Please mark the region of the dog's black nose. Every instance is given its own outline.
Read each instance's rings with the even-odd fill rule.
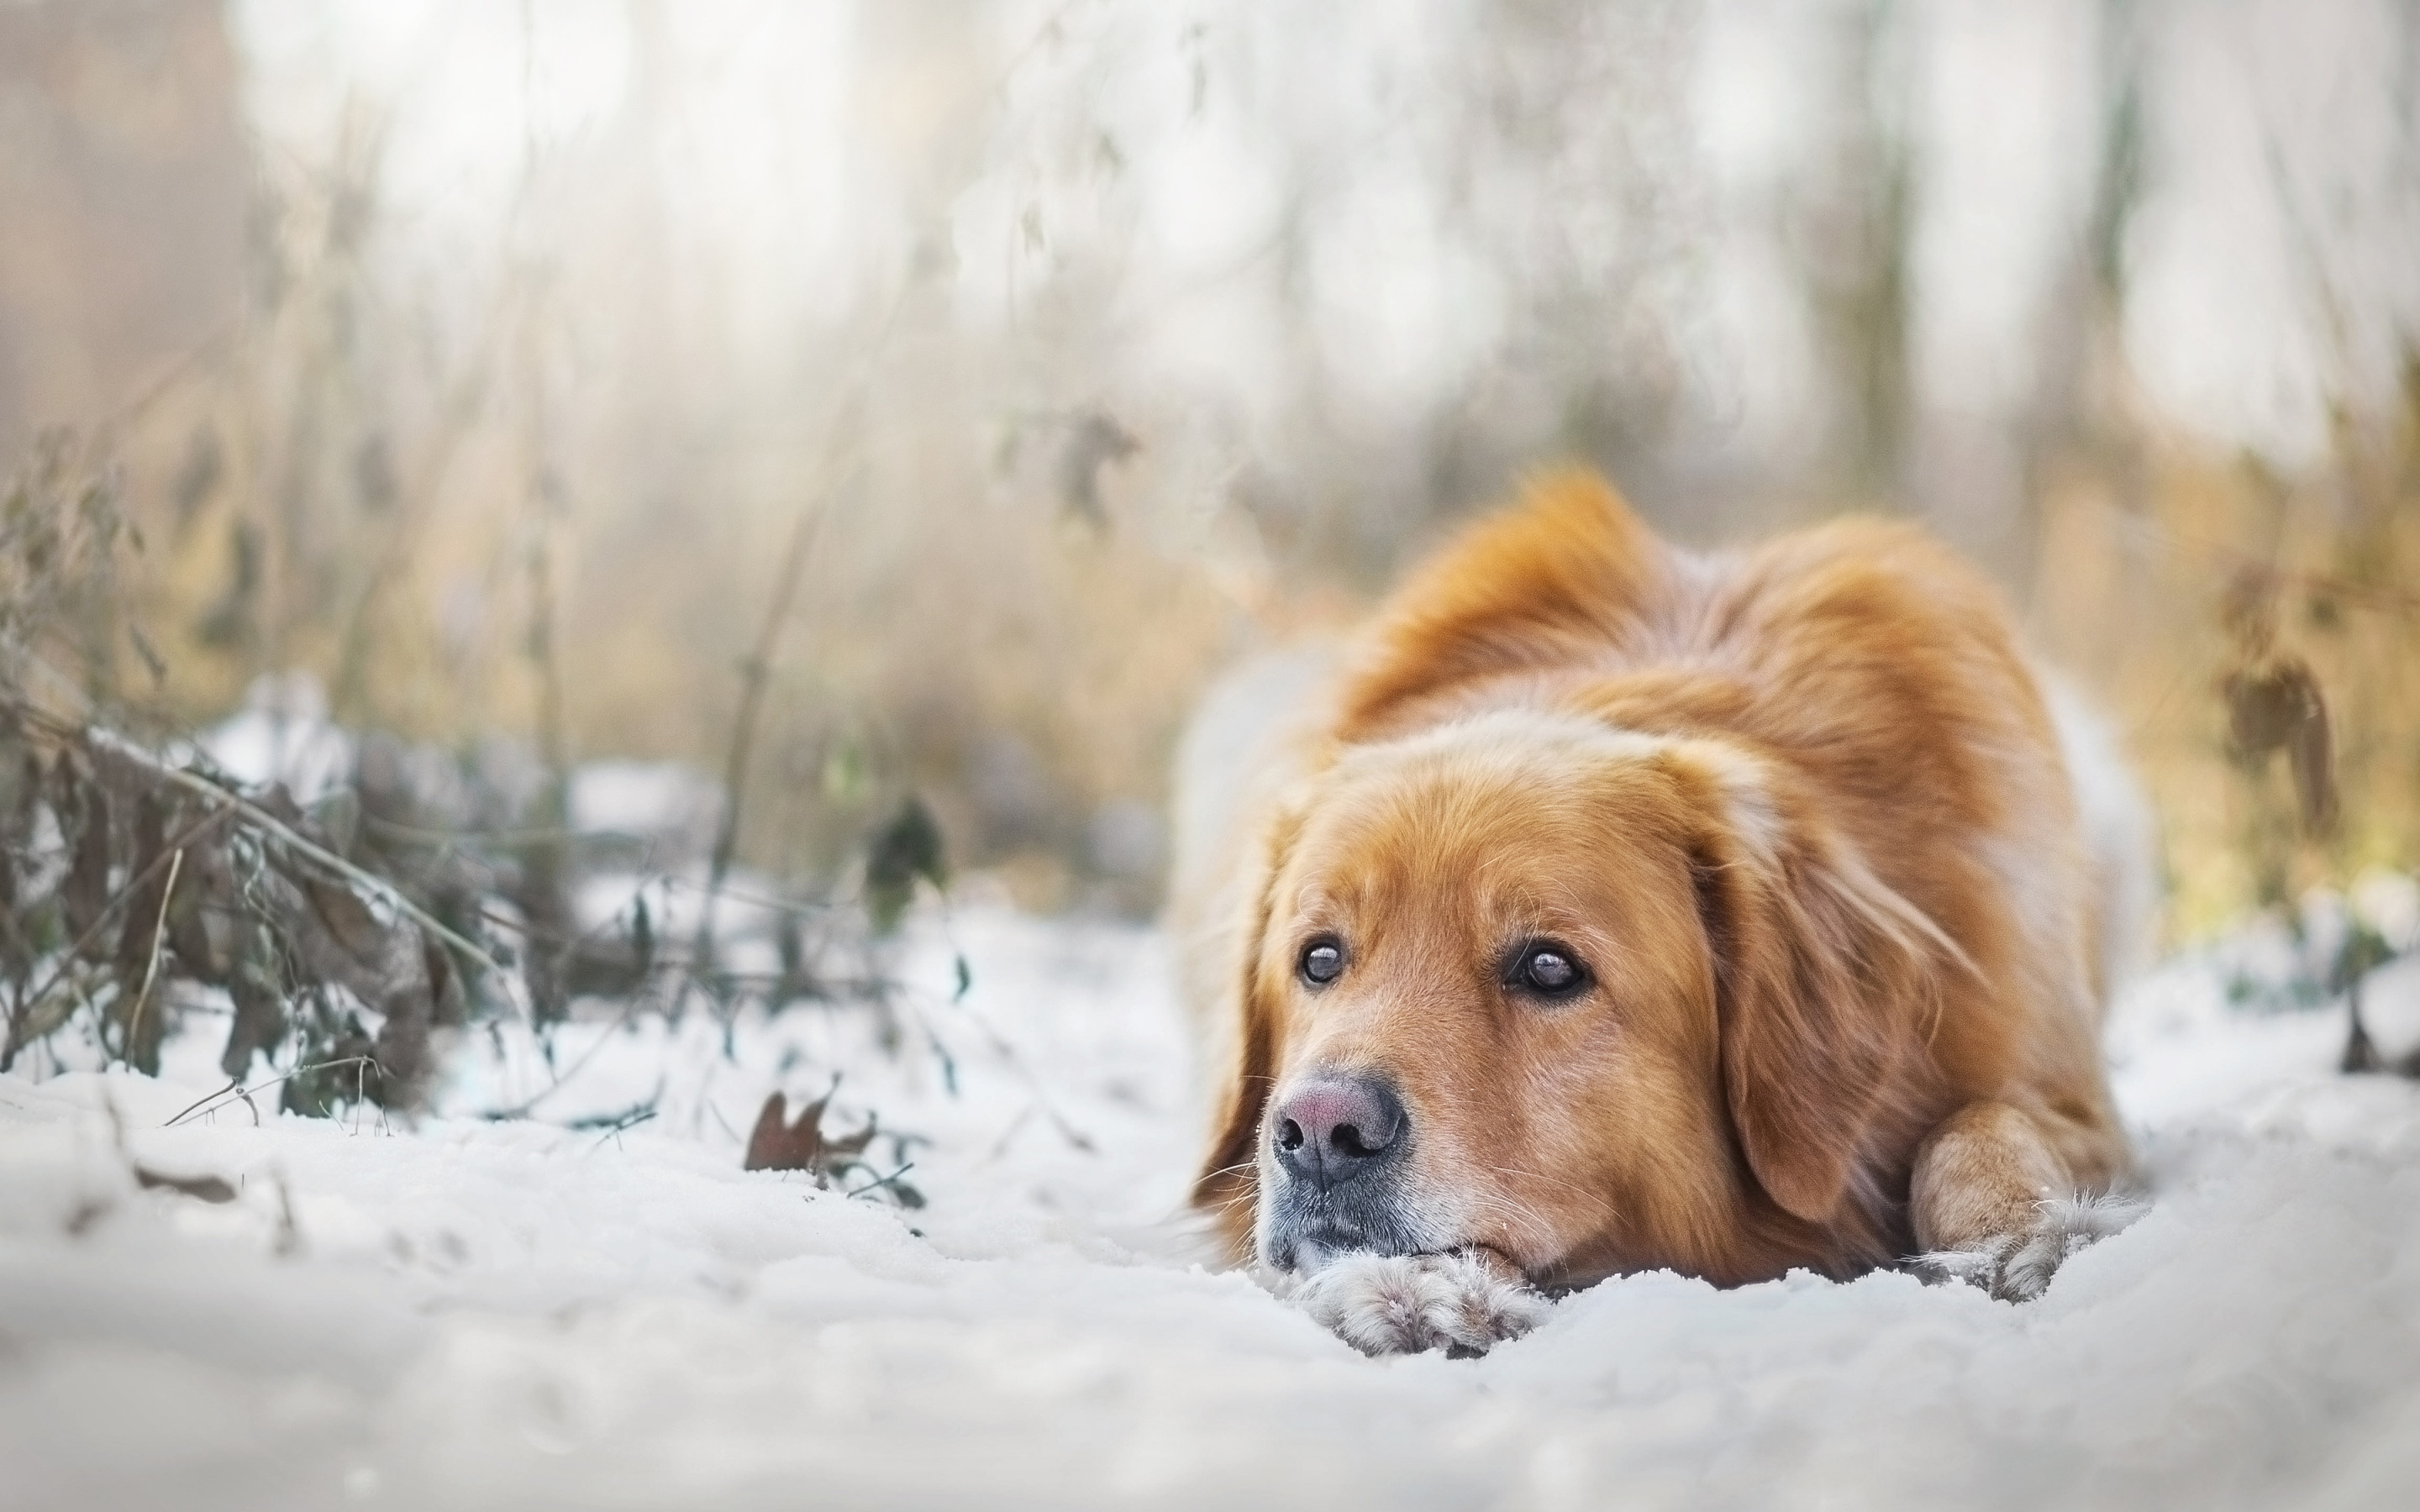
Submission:
[[[1313,1078],[1286,1096],[1272,1114],[1272,1140],[1278,1160],[1288,1176],[1323,1191],[1355,1180],[1400,1156],[1407,1143],[1407,1116],[1399,1097],[1385,1081],[1375,1076],[1334,1074]]]

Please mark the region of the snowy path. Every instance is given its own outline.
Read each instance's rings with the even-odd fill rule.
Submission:
[[[2069,1265],[2042,1302],[2020,1308],[1896,1274],[1718,1290],[1661,1273],[1617,1280],[1563,1302],[1542,1330],[1481,1361],[1363,1360],[1239,1276],[1188,1268],[1157,1220],[1179,1199],[1194,1125],[1163,958],[1152,934],[978,916],[957,927],[976,979],[965,1007],[948,1004],[946,953],[917,958],[935,989],[919,1016],[958,1061],[954,1097],[926,1052],[876,1063],[858,1023],[803,1011],[742,1027],[732,1062],[707,1026],[613,1035],[537,1116],[560,1122],[659,1097],[658,1118],[615,1135],[471,1118],[548,1085],[521,1043],[490,1042],[417,1130],[221,1113],[163,1127],[214,1086],[209,1043],[183,1044],[168,1076],[0,1077],[0,1508],[1010,1506],[1295,1507],[2397,1507],[2420,1498],[2420,1086],[2333,1074],[2339,1013],[2231,1014],[2207,965],[2174,965],[2132,997],[2113,1032],[2122,1092],[2160,1185],[2151,1215]],[[854,1128],[864,1106],[934,1142],[911,1152],[930,1207],[914,1213],[738,1167],[738,1138],[768,1089],[820,1093],[833,1064],[851,1066],[831,1127]],[[223,1205],[134,1184],[133,1165],[238,1184]],[[2381,1024],[2420,1011],[2420,969],[2391,968],[2376,991]],[[608,1029],[567,1031],[566,1065]]]

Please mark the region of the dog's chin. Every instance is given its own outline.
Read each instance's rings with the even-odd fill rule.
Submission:
[[[1343,1255],[1357,1252],[1351,1245],[1332,1245],[1317,1240],[1300,1240],[1293,1246],[1291,1266],[1281,1267],[1300,1276],[1309,1276],[1327,1268],[1335,1259]]]
[[[1525,1269],[1502,1251],[1482,1242],[1455,1242],[1417,1246],[1385,1242],[1357,1231],[1347,1231],[1333,1225],[1273,1240],[1265,1248],[1263,1261],[1275,1271],[1307,1280],[1347,1257],[1466,1257],[1479,1260],[1500,1277],[1509,1280],[1525,1276]]]
[[[1432,1246],[1413,1244],[1388,1225],[1363,1225],[1329,1219],[1282,1226],[1267,1236],[1262,1247],[1264,1262],[1275,1271],[1304,1276],[1314,1274],[1346,1255],[1408,1256],[1428,1251]]]
[[[1325,1269],[1341,1257],[1352,1254],[1408,1254],[1408,1246],[1391,1245],[1362,1231],[1333,1225],[1323,1225],[1318,1227],[1274,1235],[1264,1244],[1264,1261],[1273,1270],[1307,1277]]]
[[[1480,1259],[1496,1274],[1507,1280],[1525,1275],[1528,1270],[1497,1246],[1419,1218],[1420,1209],[1438,1206],[1402,1186],[1357,1183],[1341,1192],[1317,1193],[1291,1183],[1276,1184],[1263,1209],[1263,1226],[1257,1246],[1259,1261],[1270,1271],[1309,1278],[1348,1257],[1466,1257]]]

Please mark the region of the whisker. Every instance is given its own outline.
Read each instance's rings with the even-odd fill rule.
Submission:
[[[1531,1206],[1498,1188],[1480,1195],[1487,1211],[1517,1221],[1517,1225],[1541,1251],[1559,1247],[1556,1228]],[[1515,1175],[1548,1183],[1581,1196],[1592,1213],[1610,1223],[1618,1222],[1621,1211],[1607,1195],[1570,1180],[1531,1170],[1480,1161],[1481,1167],[1500,1175]]]
[[[1604,1194],[1568,1180],[1528,1169],[1481,1162],[1481,1167],[1501,1175],[1515,1175],[1549,1183],[1577,1194],[1609,1216],[1615,1215],[1619,1211]]]

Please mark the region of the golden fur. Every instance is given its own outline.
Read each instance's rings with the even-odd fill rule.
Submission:
[[[1872,520],[1832,523],[1739,555],[1697,556],[1660,543],[1599,479],[1575,471],[1536,480],[1517,507],[1471,528],[1400,587],[1309,717],[1256,756],[1229,850],[1177,883],[1188,982],[1218,1056],[1215,1133],[1194,1193],[1239,1258],[1266,1244],[1272,1102],[1314,1075],[1374,1073],[1398,1090],[1413,1132],[1398,1253],[1472,1256],[1541,1287],[1664,1266],[1731,1285],[1806,1266],[1838,1276],[1930,1250],[2005,1257],[2038,1225],[2044,1201],[2105,1190],[2130,1168],[2099,1054],[2101,896],[2050,714],[1993,588],[1918,530]],[[1569,947],[1593,977],[1578,998],[1542,1004],[1505,986],[1505,953],[1537,938]],[[1312,986],[1298,971],[1306,940],[1336,939],[1350,964],[1331,985]]]

